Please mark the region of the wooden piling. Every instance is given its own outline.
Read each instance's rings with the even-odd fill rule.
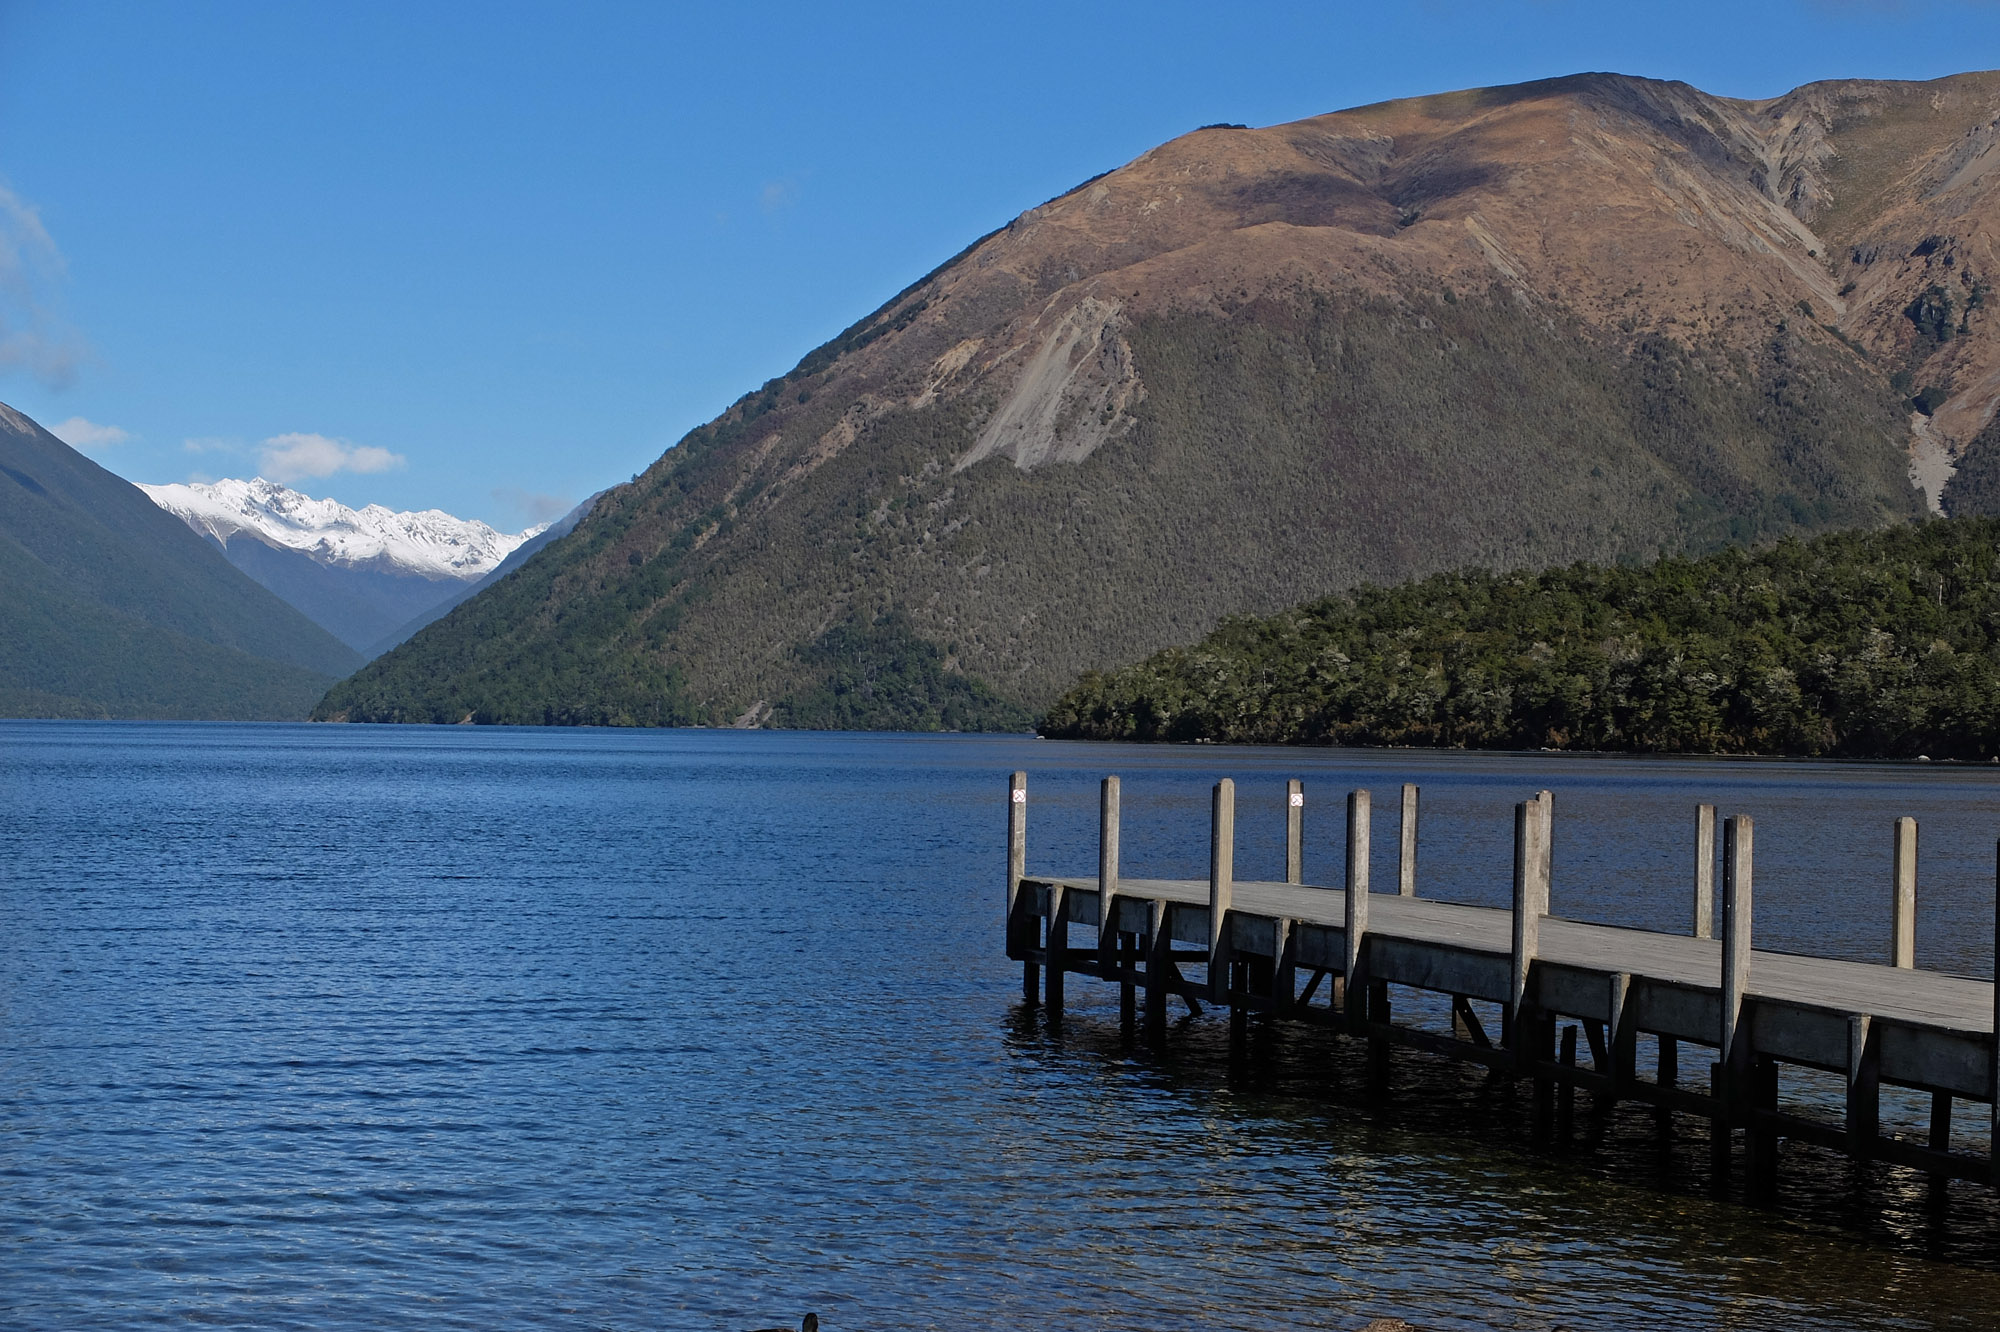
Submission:
[[[1365,943],[1368,919],[1371,797],[1367,789],[1350,792],[1347,804],[1347,830],[1345,859],[1344,962],[1344,1009],[1349,1029],[1358,1032],[1366,1028],[1368,1017],[1369,998],[1365,975]]]
[[[1699,804],[1696,816],[1694,887],[1692,937],[1704,939],[1713,937],[1714,906],[1715,836],[1716,807],[1711,804]]]
[[[1044,952],[1044,1001],[1050,1025],[1057,1025],[1061,1023],[1064,1001],[1065,979],[1068,966],[1068,888],[1060,883],[1048,887],[1048,911]]]
[[[1856,1160],[1869,1159],[1879,1136],[1879,1039],[1868,1014],[1855,1014],[1848,1017],[1848,1058],[1845,1127],[1847,1153]]]
[[[1519,803],[1516,810],[1512,925],[1511,992],[1508,1014],[1510,1026],[1517,1034],[1530,1006],[1529,975],[1538,951],[1541,917],[1548,913],[1548,884],[1542,873],[1544,862],[1540,845],[1543,827],[1538,800]]]
[[[1103,978],[1116,980],[1120,987],[1121,1013],[1128,1014],[1133,1004],[1133,988],[1123,949],[1124,936],[1118,928],[1117,900],[1120,850],[1120,779],[1112,774],[1102,779],[1100,794],[1098,893],[1098,972]]]
[[[1233,897],[1234,780],[1225,778],[1214,785],[1212,796],[1211,844],[1209,908],[1208,986],[1210,998],[1217,1003],[1227,999],[1230,988],[1230,963],[1233,955],[1227,923]]]
[[[1145,976],[1146,983],[1144,1021],[1146,1040],[1157,1043],[1165,1037],[1169,977],[1172,972],[1170,914],[1172,907],[1167,901],[1155,899],[1151,905],[1146,942],[1147,958]]]
[[[1607,1019],[1606,1028],[1609,1068],[1601,1069],[1612,1078],[1612,1099],[1627,1094],[1635,1078],[1637,1027],[1628,1006],[1632,978],[1630,973],[1618,972],[1613,975],[1608,983]]]
[[[1419,821],[1419,787],[1412,783],[1403,783],[1401,791],[1401,820],[1399,832],[1399,895],[1403,897],[1415,897],[1416,887]]]
[[[1566,1150],[1573,1136],[1575,1093],[1573,1082],[1566,1077],[1558,1087],[1555,1134],[1559,1147]],[[1577,1027],[1573,1024],[1563,1024],[1559,1061],[1565,1072],[1573,1072],[1577,1062]]]
[[[1303,819],[1304,797],[1301,780],[1291,779],[1287,786],[1286,883],[1303,884],[1303,850],[1304,840]]]
[[[1037,942],[1038,927],[1022,908],[1019,899],[1021,883],[1026,873],[1026,823],[1027,773],[1016,770],[1009,779],[1008,828],[1008,862],[1006,896],[1006,938],[1008,942],[1008,956],[1023,962],[1023,999],[1032,1005],[1038,997],[1037,965],[1032,958]]]
[[[1543,896],[1543,914],[1547,914],[1552,909],[1549,905],[1552,895],[1553,805],[1553,792],[1545,789],[1538,792],[1535,799],[1540,826],[1540,874]]]
[[[1749,974],[1752,933],[1752,895],[1753,827],[1750,817],[1737,814],[1724,821],[1723,940],[1721,967],[1721,1023],[1719,1048],[1725,1064],[1737,1054],[1739,1027]]]
[[[1900,968],[1913,968],[1917,872],[1918,828],[1915,818],[1902,817],[1895,820],[1892,874],[1892,916],[1890,950],[1890,965]]]
[[[1995,981],[1993,991],[1995,1041],[1989,1053],[1987,1082],[1992,1096],[1988,1119],[1989,1149],[1989,1182],[2000,1187],[2000,843],[1996,843],[1996,871],[1994,957]]]
[[[1712,1121],[1712,1133],[1719,1135],[1721,1146],[1715,1153],[1717,1164],[1726,1171],[1728,1138],[1733,1127],[1749,1120],[1751,1042],[1741,1038],[1741,1019],[1749,972],[1752,932],[1752,869],[1753,829],[1750,817],[1737,815],[1724,820],[1720,1010],[1716,1089],[1725,1110]]]

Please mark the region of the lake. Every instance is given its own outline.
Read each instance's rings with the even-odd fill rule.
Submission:
[[[1512,803],[1546,786],[1556,797],[1555,913],[1685,931],[1695,802],[1756,817],[1758,946],[1881,961],[1887,953],[1891,819],[1922,821],[1918,965],[1990,977],[2000,768],[1065,744],[1011,737],[0,722],[0,1326],[39,1329],[178,1324],[267,1328],[767,1328],[817,1310],[825,1328],[1355,1328],[1380,1315],[1428,1328],[1991,1328],[2000,1318],[2000,1203],[1981,1185],[1934,1190],[1909,1175],[1788,1147],[1774,1208],[1711,1196],[1694,1120],[1663,1134],[1650,1109],[1621,1110],[1569,1157],[1527,1150],[1525,1095],[1463,1067],[1398,1051],[1387,1093],[1371,1091],[1353,1047],[1319,1031],[1259,1025],[1249,1060],[1230,1059],[1226,1017],[1176,1022],[1160,1052],[1121,1037],[1113,990],[1078,976],[1060,1035],[1020,1004],[1019,970],[1001,955],[1006,773],[1030,772],[1030,870],[1094,873],[1097,778],[1123,774],[1125,873],[1205,876],[1209,784],[1238,782],[1239,878],[1281,877],[1284,779],[1308,784],[1307,878],[1337,878],[1342,796],[1358,785],[1376,793],[1376,884],[1392,883],[1396,787],[1423,786],[1423,894],[1499,906],[1509,899]],[[1885,1097],[1885,1122],[1916,1124],[1923,1108]]]

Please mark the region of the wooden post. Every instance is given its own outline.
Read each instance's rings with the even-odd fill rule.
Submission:
[[[1412,783],[1404,783],[1402,789],[1399,859],[1399,896],[1414,897],[1416,892],[1418,841],[1419,787]]]
[[[1752,929],[1752,821],[1746,816],[1730,816],[1724,823],[1719,1051],[1716,1090],[1722,1102],[1721,1112],[1712,1124],[1712,1153],[1720,1175],[1727,1172],[1729,1134],[1735,1124],[1745,1122],[1751,1069],[1750,1042],[1740,1030],[1743,1002],[1750,962]],[[1753,1168],[1757,1165],[1754,1141],[1749,1152]]]
[[[1151,903],[1147,936],[1146,986],[1144,1020],[1146,1039],[1151,1042],[1162,1042],[1165,1036],[1168,992],[1167,988],[1171,965],[1171,905],[1163,900],[1156,900]]]
[[[1037,927],[1020,907],[1019,896],[1026,863],[1026,822],[1027,774],[1018,770],[1010,776],[1008,812],[1008,874],[1006,898],[1008,956],[1023,962],[1023,996],[1026,1003],[1033,1004],[1038,996],[1038,968],[1031,956],[1039,940],[1030,935]]]
[[[1747,1043],[1739,1041],[1739,1029],[1751,958],[1753,829],[1751,818],[1739,815],[1728,818],[1724,825],[1723,942],[1721,965],[1721,1029],[1719,1033],[1721,1057],[1727,1068],[1748,1055]],[[1738,1051],[1739,1042],[1746,1047]]]
[[[1281,918],[1276,921],[1276,953],[1271,972],[1272,1012],[1285,1017],[1294,1011],[1297,988],[1297,931],[1295,922],[1289,918]]]
[[[1303,818],[1304,798],[1302,784],[1298,779],[1288,781],[1287,798],[1286,878],[1287,884],[1303,884]]]
[[[1529,994],[1530,971],[1538,955],[1540,918],[1548,912],[1548,884],[1542,876],[1543,858],[1540,843],[1543,828],[1538,800],[1519,803],[1516,810],[1512,934],[1512,978],[1509,1013],[1518,1051],[1533,1043],[1522,1040],[1521,1026],[1532,1006]]]
[[[1693,937],[1703,939],[1713,938],[1715,846],[1716,807],[1711,804],[1700,804],[1697,808],[1696,826],[1693,919]]]
[[[1120,845],[1120,779],[1114,775],[1102,778],[1100,796],[1100,836],[1098,878],[1098,949],[1099,973],[1107,979],[1118,977],[1122,988],[1121,1000],[1129,1003],[1130,981],[1121,975],[1120,938],[1116,900],[1118,890]]]
[[[1610,1067],[1606,1070],[1614,1082],[1613,1099],[1600,1102],[1608,1110],[1616,1097],[1626,1094],[1635,1076],[1637,1032],[1628,1009],[1631,981],[1630,973],[1614,973],[1608,984],[1608,1020],[1605,1026]]]
[[[1895,820],[1892,874],[1892,921],[1890,951],[1890,965],[1900,968],[1913,968],[1917,870],[1917,824],[1915,818],[1903,817]]]
[[[1879,1132],[1879,1042],[1869,1015],[1849,1015],[1846,1111],[1846,1152],[1854,1160],[1866,1160],[1872,1155]]]
[[[1050,883],[1047,897],[1048,910],[1044,955],[1044,993],[1048,1020],[1052,1024],[1060,1024],[1064,1000],[1065,978],[1067,969],[1068,911],[1068,890],[1060,883]]]
[[[1556,1141],[1561,1149],[1567,1149],[1573,1136],[1575,1091],[1574,1084],[1565,1075],[1557,1089]],[[1577,1027],[1573,1024],[1565,1024],[1562,1029],[1559,1061],[1566,1074],[1574,1071],[1577,1061]]]
[[[1549,1072],[1542,1067],[1553,1055],[1554,1024],[1540,1012],[1531,990],[1532,971],[1539,951],[1539,925],[1548,908],[1549,894],[1545,868],[1548,863],[1542,844],[1545,828],[1543,804],[1539,798],[1519,803],[1516,810],[1512,930],[1512,982],[1505,1034],[1511,1046],[1517,1075],[1526,1074],[1533,1078],[1532,1117],[1533,1138],[1538,1146],[1545,1146],[1551,1135],[1555,1088]]]
[[[1208,989],[1212,1000],[1222,1002],[1228,998],[1232,953],[1228,923],[1233,894],[1234,781],[1225,777],[1214,786],[1212,796],[1211,851],[1209,911]]]
[[[1540,873],[1543,897],[1543,914],[1549,914],[1552,909],[1549,905],[1552,893],[1553,805],[1552,791],[1545,789],[1537,793],[1536,800],[1540,825]]]
[[[1348,1029],[1358,1032],[1366,1028],[1369,1004],[1368,987],[1362,974],[1365,964],[1364,947],[1368,925],[1371,796],[1367,790],[1355,790],[1348,797],[1345,866],[1344,950],[1344,1008]]]
[[[1989,1110],[1989,1182],[2000,1187],[2000,843],[1996,843],[1995,946],[1994,1014],[1996,1038],[1989,1055],[1989,1085],[1994,1097]]]

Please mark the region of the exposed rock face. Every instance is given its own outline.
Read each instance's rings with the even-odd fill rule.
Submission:
[[[482,594],[333,697],[328,710],[353,715],[476,713],[538,660],[613,717],[641,715],[634,680],[672,678],[689,715],[728,721],[802,686],[801,649],[838,622],[898,611],[954,663],[1034,707],[1075,675],[1200,635],[1220,617],[1446,567],[1635,557],[1823,527],[1900,521],[1923,511],[1912,466],[1933,485],[1980,440],[2000,399],[2000,340],[1990,326],[2000,74],[1970,74],[1925,84],[1824,82],[1760,103],[1717,98],[1681,84],[1590,74],[1369,106],[1266,129],[1201,129],[1019,216],[685,440],[508,585]]]

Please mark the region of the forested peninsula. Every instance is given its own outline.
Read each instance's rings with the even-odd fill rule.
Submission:
[[[1171,648],[1122,670],[1088,673],[1050,709],[1038,728],[1051,738],[1876,757],[1991,758],[2000,752],[2000,520],[1963,517],[1641,564],[1577,564],[1537,573],[1450,572],[1391,587],[1364,587],[1269,617],[1235,617],[1193,646]]]

